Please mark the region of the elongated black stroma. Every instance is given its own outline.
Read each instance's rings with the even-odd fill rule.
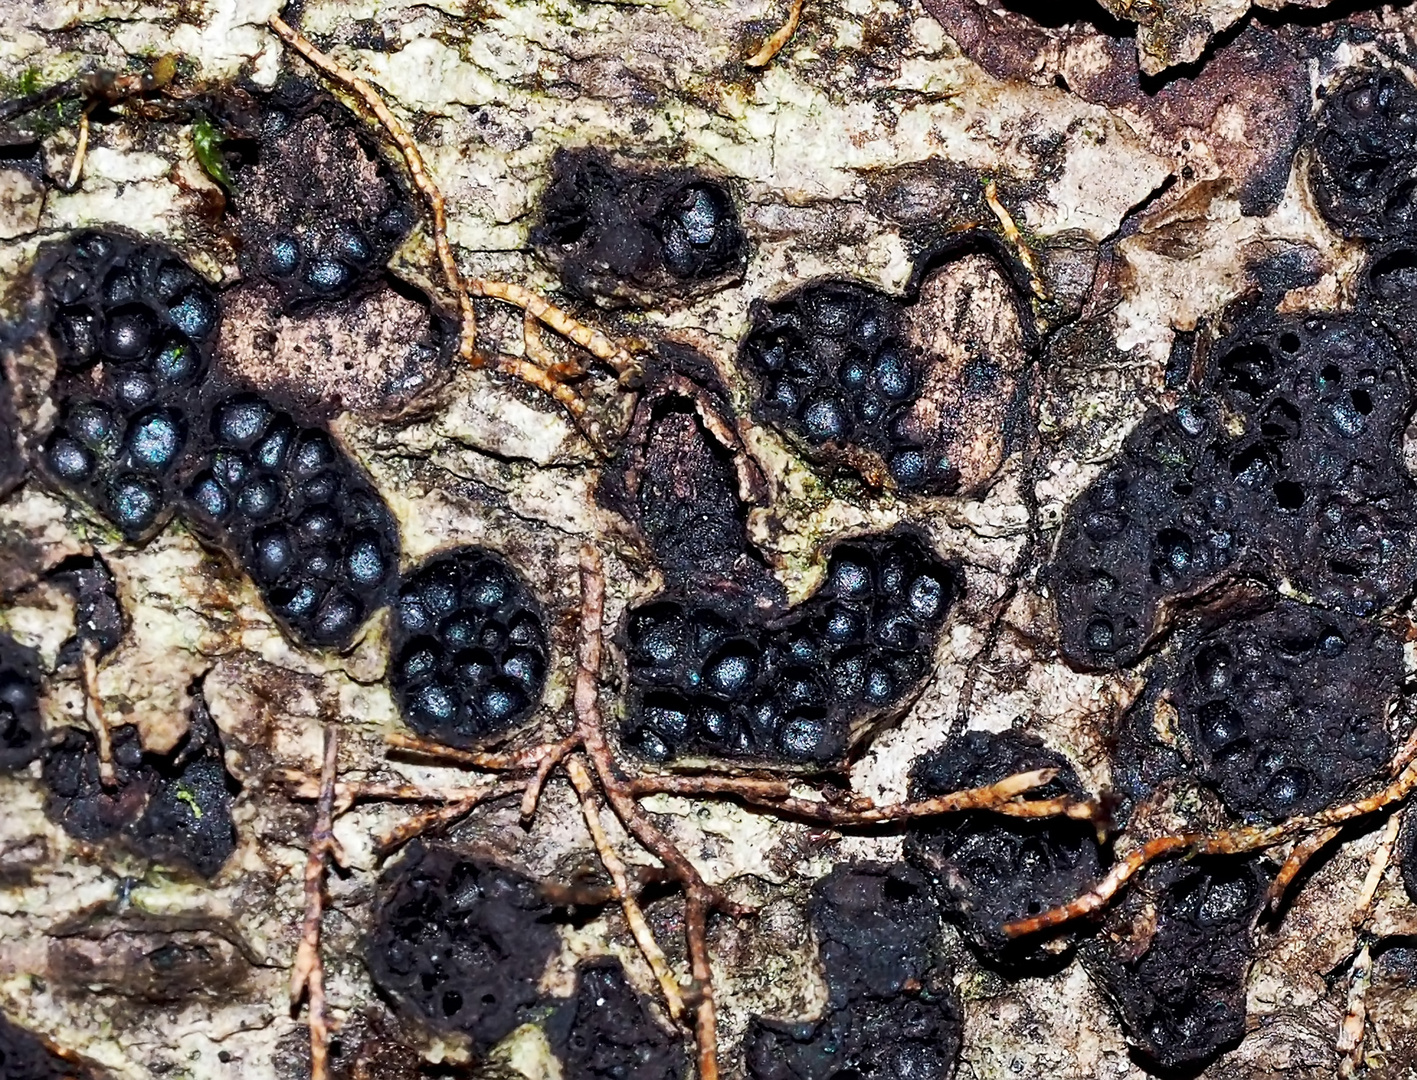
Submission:
[[[662,596],[629,612],[625,636],[632,690],[624,732],[625,741],[643,756],[659,761],[691,756],[764,760],[796,765],[827,765],[841,761],[864,726],[902,705],[933,666],[934,653],[949,612],[963,585],[959,570],[936,555],[917,535],[905,532],[844,540],[830,550],[825,582],[809,600],[781,614],[765,614],[754,606],[725,604],[710,594],[683,591]]]
[[[201,390],[209,368],[219,317],[219,305],[210,287],[171,248],[110,230],[87,230],[43,250],[36,268],[45,292],[47,326],[59,363],[53,394],[59,417],[40,454],[47,477],[92,505],[129,540],[141,541],[158,531],[177,504],[176,478],[201,407]]]
[[[276,619],[299,644],[344,648],[373,612],[386,603],[397,576],[400,542],[394,517],[364,471],[336,443],[324,427],[298,421],[272,401],[252,392],[236,392],[217,398],[205,416],[198,449],[183,492],[184,506],[201,535],[230,553],[255,582]]]
[[[609,305],[648,304],[697,295],[720,288],[743,276],[748,249],[730,190],[724,183],[698,170],[665,167],[617,160],[597,148],[557,151],[550,184],[542,195],[539,219],[531,234],[534,247],[560,273],[564,286],[574,293]]]

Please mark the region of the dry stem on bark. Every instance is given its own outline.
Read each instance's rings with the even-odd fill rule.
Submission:
[[[326,1010],[323,967],[319,951],[323,905],[323,890],[328,858],[338,857],[338,847],[331,830],[336,786],[338,743],[337,728],[331,723],[324,729],[324,749],[320,788],[304,876],[305,910],[301,936],[291,977],[290,989],[292,1008],[297,1008],[302,998],[306,998],[311,1057],[311,1080],[326,1080],[330,1031]]]

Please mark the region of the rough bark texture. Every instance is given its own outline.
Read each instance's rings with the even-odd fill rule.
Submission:
[[[724,210],[691,197],[669,203],[674,246],[609,305],[556,296],[596,326],[713,370],[648,372],[638,415],[631,390],[599,367],[577,385],[604,430],[657,433],[653,445],[597,453],[552,399],[492,370],[457,364],[433,243],[420,217],[390,256],[388,272],[370,265],[342,221],[290,224],[277,205],[245,205],[208,172],[213,128],[232,176],[259,175],[247,200],[290,198],[295,185],[272,172],[300,153],[251,158],[261,143],[260,101],[285,74],[314,80],[265,23],[278,0],[12,3],[0,46],[0,99],[16,98],[92,70],[134,72],[177,55],[176,80],[164,92],[97,106],[77,186],[66,190],[84,108],[72,99],[0,122],[0,637],[6,670],[39,671],[45,738],[60,744],[67,727],[90,731],[96,704],[114,735],[114,763],[143,782],[96,795],[119,825],[81,838],[45,806],[52,796],[42,765],[4,769],[13,732],[34,728],[27,697],[0,711],[0,1077],[12,1060],[64,1067],[55,1051],[113,1077],[272,1080],[310,1075],[305,1021],[287,1008],[312,813],[277,777],[282,768],[318,774],[324,724],[340,725],[340,780],[467,783],[458,770],[389,756],[385,736],[406,731],[388,680],[388,612],[376,616],[344,652],[294,645],[263,601],[262,589],[181,513],[142,545],[34,466],[60,416],[50,392],[60,360],[46,330],[43,293],[29,276],[43,244],[77,230],[113,226],[171,246],[222,298],[212,365],[325,424],[397,519],[405,573],[433,554],[465,543],[498,551],[537,598],[549,642],[541,703],[525,722],[549,738],[569,731],[579,593],[577,564],[586,542],[600,546],[612,643],[629,609],[685,582],[734,581],[765,607],[789,608],[818,593],[834,541],[908,526],[965,578],[917,692],[872,733],[840,782],[882,802],[907,797],[912,763],[965,732],[1019,729],[1065,757],[1080,785],[1099,793],[1113,783],[1109,754],[1146,682],[1136,669],[1093,671],[1068,663],[1047,570],[1060,524],[1147,412],[1176,413],[1231,309],[1348,312],[1359,302],[1365,244],[1327,223],[1308,182],[1308,137],[1324,89],[1379,64],[1405,79],[1417,62],[1417,14],[1410,7],[1339,5],[1252,13],[1242,3],[1079,5],[1063,15],[972,0],[811,0],[785,49],[763,71],[742,63],[785,17],[785,4],[307,0],[301,30],[388,94],[448,199],[449,236],[465,272],[557,294],[563,284],[531,244],[560,150],[584,147],[710,179],[735,204],[745,262],[733,257],[681,289],[667,285]],[[1353,925],[1381,822],[1344,833],[1251,936],[1252,896],[1226,926],[1224,1051],[1199,1074],[1212,1079],[1331,1078],[1361,938],[1373,942],[1365,1053],[1369,1077],[1401,1077],[1417,1066],[1416,917],[1395,862],[1380,882],[1363,930]],[[412,811],[369,802],[334,822],[345,868],[330,874],[325,978],[335,1076],[599,1076],[599,1064],[555,1065],[553,1051],[579,1023],[596,957],[623,963],[625,1043],[677,1068],[679,1029],[658,1004],[656,983],[616,904],[578,907],[548,925],[555,945],[523,1022],[483,1057],[465,1036],[396,1011],[362,960],[390,874],[374,840]],[[967,494],[904,494],[876,460],[808,454],[796,433],[765,422],[740,353],[758,303],[821,279],[854,281],[909,313],[905,339],[946,357],[912,418],[955,454]],[[1129,1047],[1114,1001],[1143,1052],[1189,1060],[1140,1029],[1173,966],[1171,928],[1147,901],[1184,875],[1158,872],[1118,910],[1091,955],[1096,984],[1066,949],[1028,966],[984,964],[954,921],[943,920],[928,964],[962,1025],[956,1077],[1141,1080],[1149,1060]],[[714,916],[708,924],[725,1076],[745,1076],[743,1037],[758,1017],[815,1023],[830,1011],[813,885],[842,863],[902,858],[904,827],[838,832],[751,812],[733,803],[655,796],[645,807],[714,884],[755,917]],[[478,859],[575,891],[605,887],[575,792],[554,778],[530,829],[513,801],[491,801],[444,838]],[[1148,776],[1128,827],[1149,834],[1228,821],[1220,799],[1173,770]],[[235,851],[209,843],[194,861],[121,823],[160,814],[179,823],[207,794],[235,826]],[[342,192],[329,169],[412,192],[372,125],[345,139],[353,160],[312,152],[319,191]],[[344,272],[316,266],[307,289],[275,286],[242,237],[260,234],[280,269],[282,229],[319,237],[296,265],[358,267],[358,288],[312,293]],[[91,627],[93,607],[69,572],[97,556],[122,607],[115,642]],[[682,897],[651,887],[639,898],[649,925],[680,969]],[[479,300],[479,345],[521,353],[521,312]],[[995,237],[921,285],[919,259],[972,226]],[[619,730],[629,685],[626,658],[612,646],[601,695],[609,729]],[[1145,742],[1175,751],[1175,707],[1148,695]],[[71,734],[74,790],[93,793],[100,752]],[[666,516],[655,499],[711,496],[717,517]],[[1410,250],[1384,280],[1400,338]],[[362,188],[343,213],[361,229],[386,206]],[[1381,612],[1385,634],[1408,629],[1408,599],[1399,596]],[[606,815],[610,842],[632,863],[649,861]],[[678,537],[706,537],[702,560],[686,571]],[[669,466],[666,446],[703,465],[693,478]],[[204,769],[201,790],[183,787],[182,768]],[[561,359],[588,360],[543,332]],[[1392,704],[1394,746],[1410,727]]]

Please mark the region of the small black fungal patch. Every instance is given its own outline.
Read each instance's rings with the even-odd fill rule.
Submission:
[[[846,280],[810,283],[774,304],[756,304],[752,329],[742,343],[741,357],[761,383],[759,410],[768,421],[795,432],[811,447],[861,445],[884,459],[894,480],[901,488],[950,491],[957,485],[958,474],[950,460],[927,454],[926,447],[897,436],[898,421],[918,396],[924,360],[904,339],[900,302],[870,287]]]
[[[397,574],[400,545],[395,518],[361,467],[340,449],[324,427],[301,423],[274,403],[252,392],[236,392],[216,399],[198,436],[199,451],[184,486],[184,507],[201,534],[214,545],[230,552],[252,578],[281,626],[300,644],[339,648],[346,647],[371,614],[385,603]]]
[[[664,169],[620,163],[598,149],[560,150],[553,160],[553,177],[542,197],[538,222],[532,231],[532,242],[539,254],[558,271],[567,290],[612,307],[633,303],[646,305],[713,292],[741,278],[746,267],[747,245],[730,191],[720,181],[693,169]]]
[[[1387,238],[1412,233],[1417,227],[1417,92],[1401,71],[1386,68],[1357,72],[1329,91],[1314,121],[1309,181],[1321,214],[1343,234],[1366,238]]]
[[[819,944],[822,967],[828,990],[828,1003],[821,1019],[795,1022],[754,1018],[743,1042],[747,1073],[757,1080],[836,1080],[843,1077],[946,1080],[953,1076],[962,1035],[962,1017],[938,953],[941,934],[938,909],[926,878],[905,864],[862,863],[839,866],[815,885],[808,915]]]
[[[96,508],[130,541],[143,541],[160,529],[176,504],[175,474],[186,451],[200,390],[207,373],[219,317],[218,301],[210,288],[171,248],[108,231],[88,230],[44,248],[36,267],[45,294],[45,320],[59,363],[53,393],[59,416],[39,455],[48,478]]]
[[[35,650],[19,644],[6,634],[0,633],[0,772],[22,768],[36,758],[42,749],[43,724],[39,709],[41,682],[39,658]]]
[[[1128,436],[1119,455],[1073,504],[1060,532],[1051,569],[1064,657],[1084,668],[1114,668],[1132,663],[1157,635],[1162,608],[1193,601],[1242,574],[1279,584],[1285,578],[1325,607],[1369,617],[1408,594],[1417,578],[1417,511],[1412,480],[1401,463],[1399,441],[1411,409],[1411,393],[1401,359],[1388,339],[1361,317],[1280,318],[1263,318],[1243,326],[1213,350],[1199,394],[1172,413],[1150,415]]]
[[[627,982],[619,960],[602,959],[582,962],[577,968],[577,991],[547,1023],[548,1042],[559,1061],[564,1080],[680,1080],[686,1073],[688,1060],[682,1037],[671,1035],[651,1019],[642,996]]]
[[[1400,642],[1366,622],[1286,601],[1257,616],[1229,621],[1156,665],[1150,676],[1151,685],[1139,704],[1138,724],[1147,723],[1147,707],[1162,693],[1174,708],[1188,774],[1215,788],[1230,811],[1245,819],[1273,821],[1318,810],[1356,797],[1384,768],[1394,752],[1387,714],[1402,692],[1403,662]]]
[[[38,1036],[10,1021],[4,1014],[0,1012],[0,1080],[86,1080],[94,1075],[89,1068],[76,1065],[48,1049]]]
[[[1263,905],[1271,874],[1259,860],[1246,861],[1231,857],[1154,865],[1141,873],[1106,921],[1105,932],[1084,946],[1081,955],[1092,979],[1117,1009],[1130,1042],[1145,1056],[1165,1068],[1202,1063],[1241,1039],[1245,1030],[1245,979],[1253,951],[1251,935]]]
[[[1361,280],[1361,298],[1367,310],[1397,341],[1409,366],[1417,362],[1417,244],[1400,240],[1374,246],[1369,255]]]
[[[1070,901],[1101,875],[1101,861],[1095,830],[1090,823],[1063,819],[1025,819],[975,811],[912,823],[906,831],[905,858],[930,876],[946,915],[958,923],[969,942],[993,963],[1011,966],[1040,959],[1036,940],[1007,939],[1002,926]],[[911,798],[925,798],[990,784],[1017,773],[1041,769],[1058,769],[1053,781],[1026,794],[1028,799],[1083,798],[1087,795],[1068,759],[1029,734],[1011,731],[1000,733],[968,732],[951,744],[917,760],[911,771]]]
[[[0,498],[6,496],[25,476],[25,463],[20,450],[18,419],[16,415],[8,376],[4,364],[0,362]]]
[[[1405,815],[1400,830],[1395,853],[1406,894],[1413,903],[1417,903],[1417,815]]]
[[[106,562],[99,555],[79,555],[65,558],[47,575],[75,600],[75,634],[61,645],[58,656],[59,665],[81,663],[86,644],[94,649],[98,658],[113,651],[121,643],[126,624],[116,581]]]
[[[559,937],[549,922],[552,911],[532,879],[480,856],[414,842],[398,865],[386,872],[363,956],[376,986],[402,1010],[436,1029],[466,1033],[479,1050],[486,1050],[526,1020],[538,999],[538,982],[549,959],[560,947]]]
[[[997,471],[1010,447],[1010,432],[1027,406],[1023,376],[1036,348],[1036,335],[1013,259],[983,230],[971,230],[922,255],[902,298],[851,280],[829,279],[809,283],[772,302],[754,302],[751,327],[739,346],[739,364],[757,382],[755,411],[768,422],[789,433],[812,461],[827,466],[845,465],[873,484],[921,494],[977,494]]]
[[[111,741],[117,784],[107,790],[99,780],[99,759],[95,740],[89,732],[71,728],[45,755],[42,778],[48,790],[46,813],[77,839],[96,843],[120,836],[147,857],[164,864],[189,866],[204,877],[213,877],[234,851],[238,839],[230,808],[241,787],[226,771],[220,735],[198,690],[194,700],[189,731],[169,755],[144,753],[134,726],[114,728]]]
[[[707,358],[683,346],[661,342],[645,369],[642,390],[620,454],[603,474],[596,491],[597,501],[634,524],[670,587],[713,591],[762,606],[782,603],[785,593],[748,537],[749,502],[762,495],[765,484],[759,468],[737,438],[735,417],[726,391]]]
[[[521,575],[499,554],[479,547],[462,547],[438,554],[411,571],[403,580],[393,614],[391,683],[404,720],[420,734],[454,746],[469,747],[508,731],[531,715],[542,695],[547,670],[549,649],[542,608]]]
[[[246,152],[233,161],[232,214],[241,243],[240,266],[244,277],[270,283],[287,311],[352,296],[378,284],[394,251],[413,225],[414,211],[406,189],[353,114],[329,97],[296,80],[287,80],[260,101],[256,116],[246,119],[252,130],[236,142]]]
[[[863,730],[901,706],[933,666],[933,656],[949,611],[962,589],[961,574],[912,533],[900,532],[840,542],[830,550],[825,581],[810,599],[775,617],[749,607],[724,603],[707,594],[667,593],[628,612],[624,637],[632,691],[622,735],[625,742],[643,756],[658,761],[697,756],[823,767],[840,762]]]

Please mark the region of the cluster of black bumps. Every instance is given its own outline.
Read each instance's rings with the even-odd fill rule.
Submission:
[[[1185,386],[1178,409],[1144,417],[1116,459],[1073,505],[1060,532],[1052,570],[1064,657],[1084,669],[1132,666],[1184,605],[1200,612],[1149,665],[1146,688],[1124,720],[1114,750],[1113,774],[1125,813],[1181,776],[1212,788],[1230,813],[1246,821],[1279,821],[1361,796],[1382,772],[1397,741],[1391,716],[1402,692],[1402,648],[1376,618],[1409,596],[1417,579],[1417,505],[1399,446],[1412,409],[1409,367],[1417,334],[1409,306],[1417,294],[1417,91],[1395,70],[1357,73],[1329,92],[1314,122],[1308,178],[1321,213],[1344,235],[1375,241],[1353,315],[1244,316],[1197,366],[1167,385]],[[1084,955],[1093,976],[1118,1008],[1134,1045],[1163,1067],[1192,1066],[1242,1038],[1245,1026],[1245,974],[1270,875],[1262,861],[1206,859],[1152,868],[1141,876]],[[1417,898],[1417,856],[1403,863],[1408,890]],[[1416,844],[1409,829],[1401,837],[1404,854]],[[1280,591],[1296,593],[1308,603],[1276,598]]]
[[[975,812],[922,820],[908,827],[904,847],[905,858],[929,875],[947,916],[957,922],[972,945],[995,964],[1009,965],[1040,960],[1036,940],[1005,937],[1003,925],[1065,904],[1087,888],[1102,872],[1095,826],[1082,820],[1012,818],[988,812]],[[1031,735],[1011,731],[998,734],[971,731],[945,748],[918,759],[912,767],[910,795],[916,800],[989,785],[1021,772],[1056,769],[1055,778],[1028,793],[1028,799],[1085,798],[1086,793],[1067,759]]]
[[[1273,821],[1300,814],[1309,814],[1360,795],[1365,784],[1381,772],[1395,750],[1388,715],[1402,690],[1403,664],[1401,643],[1363,620],[1283,600],[1267,611],[1231,620],[1159,657],[1149,674],[1147,690],[1125,722],[1116,783],[1132,799],[1144,797],[1164,776],[1184,772],[1215,789],[1230,812],[1246,820]],[[1162,694],[1174,711],[1178,748],[1147,747],[1158,701]],[[1172,759],[1150,764],[1148,754]]]
[[[829,997],[820,1019],[794,1022],[755,1018],[744,1040],[747,1071],[756,1080],[837,1080],[842,1077],[950,1080],[961,1041],[962,1021],[948,973],[938,954],[941,942],[940,916],[927,879],[907,865],[863,863],[839,866],[815,885],[808,914],[818,945]]]
[[[21,768],[37,757],[42,749],[42,724],[39,707],[41,685],[39,659],[35,651],[16,642],[6,634],[0,634],[0,772]]]
[[[1241,1039],[1245,1030],[1245,981],[1252,952],[1251,936],[1264,903],[1271,876],[1259,860],[1209,858],[1193,862],[1158,864],[1139,877],[1107,922],[1105,931],[1083,949],[1083,959],[1094,981],[1115,1005],[1134,1044],[1155,1062],[1169,1069],[1202,1061]]]
[[[393,251],[408,233],[415,219],[406,190],[352,114],[298,79],[279,83],[253,117],[238,120],[253,129],[248,140],[232,140],[248,152],[232,155],[232,211],[241,245],[241,268],[244,279],[264,279],[273,287],[287,311],[346,297],[372,287],[382,276]],[[311,168],[311,162],[339,161],[339,168]]]
[[[739,347],[739,364],[756,382],[756,410],[766,421],[794,436],[809,458],[825,466],[844,464],[876,486],[887,485],[909,493],[935,495],[972,490],[998,467],[964,459],[1008,449],[1021,406],[1018,366],[1036,347],[1032,316],[1012,257],[987,231],[974,228],[921,254],[902,297],[852,280],[824,279],[801,286],[776,301],[754,301],[751,326]],[[1003,294],[989,299],[1006,307],[993,313],[994,326],[939,326],[916,307],[936,274],[945,274],[959,261],[981,257],[998,275]],[[1018,356],[993,353],[992,334],[1016,323]],[[966,356],[941,356],[939,334],[972,337],[961,345]],[[966,310],[979,302],[968,286],[956,301]]]
[[[1374,71],[1361,73],[1332,89],[1326,96],[1318,121],[1309,173],[1310,184],[1319,207],[1326,218],[1346,234],[1375,240],[1412,232],[1417,226],[1417,91],[1399,71]]]
[[[666,1032],[650,1018],[642,998],[627,981],[619,960],[597,959],[578,964],[576,993],[547,1023],[548,1042],[561,1064],[563,1080],[680,1080],[686,1074],[687,1058],[682,1039]]]
[[[812,447],[863,445],[881,457],[897,486],[923,492],[950,491],[958,480],[954,465],[915,442],[901,428],[900,421],[919,394],[922,360],[900,332],[902,303],[875,289],[846,280],[810,283],[777,302],[756,304],[752,329],[744,339],[740,354],[749,370],[762,382],[759,407],[769,421],[797,434]]]
[[[1246,574],[1277,585],[1287,580],[1325,606],[1366,617],[1407,595],[1417,577],[1417,503],[1398,448],[1412,402],[1403,360],[1386,336],[1359,317],[1262,318],[1241,327],[1215,349],[1197,395],[1172,413],[1149,415],[1128,437],[1119,456],[1073,505],[1060,532],[1052,572],[1065,657],[1087,668],[1112,668],[1133,663],[1153,638],[1163,607],[1199,598],[1227,581]]]
[[[49,330],[60,362],[53,393],[60,417],[43,450],[47,471],[61,485],[99,510],[131,541],[150,537],[175,508],[183,510],[209,542],[229,551],[253,578],[280,622],[299,643],[344,647],[371,612],[383,604],[397,571],[399,541],[392,515],[362,471],[321,427],[299,423],[271,401],[207,377],[220,310],[212,292],[173,251],[111,232],[90,231],[55,246],[41,264],[49,311]]]
[[[189,865],[204,877],[213,877],[235,850],[237,837],[231,810],[239,786],[226,770],[220,736],[199,693],[194,701],[188,733],[170,755],[144,753],[135,727],[125,725],[113,729],[111,747],[117,783],[110,789],[101,783],[98,748],[91,733],[71,727],[44,758],[43,777],[48,793],[46,813],[77,839],[94,842],[121,836],[143,855],[161,862]]]
[[[433,557],[404,578],[394,609],[391,682],[404,719],[416,731],[452,746],[468,747],[510,730],[529,716],[542,695],[548,664],[548,643],[541,606],[517,571],[501,555],[477,547],[463,547]]]
[[[912,533],[898,533],[843,541],[830,550],[825,582],[809,600],[778,616],[722,604],[707,594],[663,595],[629,613],[626,634],[631,693],[624,735],[628,744],[653,761],[690,756],[750,759],[823,766],[843,759],[861,726],[901,704],[928,672],[946,616],[961,587],[959,573]]]
[[[130,540],[143,539],[159,529],[176,504],[176,473],[189,442],[219,320],[218,302],[209,287],[171,250],[159,244],[132,240],[112,232],[84,231],[55,248],[40,266],[49,312],[49,329],[59,363],[54,392],[60,416],[44,447],[43,460],[51,477],[98,509]]]
[[[196,473],[185,492],[195,525],[215,544],[231,551],[256,582],[271,609],[298,641],[324,646],[344,646],[372,612],[384,604],[398,568],[399,538],[392,514],[361,469],[338,449],[324,429],[300,424],[269,401],[249,392],[217,399],[202,435]]]
[[[742,276],[746,265],[746,242],[731,195],[721,183],[694,170],[650,170],[617,163],[601,150],[558,151],[553,163],[553,178],[542,198],[540,222],[532,232],[532,241],[573,293],[605,303],[650,302],[667,297],[693,295],[719,288]]]
[[[538,998],[537,984],[547,963],[559,947],[559,937],[549,921],[553,911],[530,878],[485,858],[414,841],[400,864],[385,875],[364,957],[376,986],[405,1010],[434,1028],[465,1033],[481,1051],[488,1049],[527,1019]]]

